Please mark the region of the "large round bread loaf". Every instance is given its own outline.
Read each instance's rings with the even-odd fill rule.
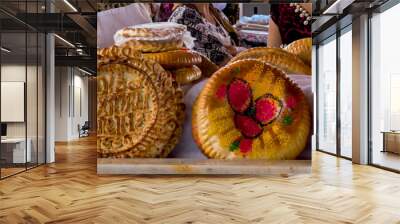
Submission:
[[[98,98],[97,115],[98,129],[97,133],[98,153],[100,157],[166,157],[178,142],[181,134],[184,115],[183,93],[171,75],[167,72],[156,62],[140,58],[127,58],[123,59],[100,61],[98,65],[98,74],[97,81],[98,85],[97,94]]]
[[[239,60],[228,65],[217,71],[208,81],[198,97],[193,107],[192,120],[193,137],[205,155],[211,158],[224,159],[250,158],[255,159],[294,159],[303,151],[309,138],[311,124],[310,109],[305,97],[300,88],[286,77],[282,71],[259,60]]]

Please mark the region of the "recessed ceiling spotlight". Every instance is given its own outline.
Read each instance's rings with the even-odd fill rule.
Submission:
[[[336,15],[344,13],[343,12],[343,10],[353,3],[356,0],[336,0],[322,13],[323,15],[336,14]]]
[[[78,12],[78,10],[67,0],[63,0],[65,4],[67,4],[74,12]]]
[[[92,73],[89,72],[78,67],[78,71],[79,70],[84,73],[90,76],[92,76]]]
[[[12,51],[4,47],[0,47],[0,50],[6,52],[6,53],[10,53]]]
[[[53,35],[63,42],[71,47],[75,48],[76,46],[62,37],[56,34]]]

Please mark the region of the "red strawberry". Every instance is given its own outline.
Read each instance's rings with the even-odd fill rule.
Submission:
[[[228,101],[232,108],[235,112],[242,113],[248,109],[251,103],[252,99],[252,94],[251,89],[247,82],[243,80],[239,79],[235,79],[229,84],[228,89],[227,95],[228,97]]]
[[[226,95],[227,87],[224,83],[223,85],[222,85],[218,88],[216,92],[216,96],[219,100],[223,100],[224,99]]]
[[[255,105],[255,119],[264,125],[268,124],[269,123],[276,118],[279,114],[281,109],[281,105],[279,101],[273,98],[269,95],[265,95],[256,100]]]
[[[293,109],[295,108],[297,104],[297,100],[295,96],[289,96],[286,100],[286,104],[288,108]]]
[[[252,149],[252,144],[253,140],[251,139],[247,139],[245,138],[241,140],[239,146],[241,154],[242,153],[247,153],[251,151]]]
[[[244,137],[250,138],[254,138],[261,134],[263,130],[262,128],[255,120],[248,116],[237,114],[235,114],[234,118],[234,122],[237,129],[241,132]]]

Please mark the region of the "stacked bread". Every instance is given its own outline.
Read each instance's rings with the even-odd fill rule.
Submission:
[[[136,49],[141,52],[143,58],[157,62],[165,69],[171,73],[178,83],[183,84],[187,84],[192,82],[201,78],[202,74],[208,76],[219,68],[209,60],[209,59],[194,51],[189,50],[193,45],[193,40],[190,35],[190,33],[186,30],[186,26],[174,23],[166,22],[160,23],[152,23],[133,26],[122,29],[117,32],[114,37],[116,45],[120,47],[130,47]]]
[[[99,157],[130,158],[147,158],[166,157],[180,140],[184,118],[183,92],[179,84],[188,84],[200,78],[202,74],[211,75],[218,67],[198,52],[187,50],[193,46],[193,40],[185,26],[174,23],[152,23],[128,27],[120,30],[114,35],[115,45],[108,48],[98,49],[98,103],[97,112],[98,120],[97,147]]]
[[[147,158],[166,157],[180,140],[184,118],[183,92],[179,84],[188,84],[203,77],[211,76],[197,98],[192,110],[192,131],[194,139],[204,154],[210,158],[223,159],[251,158],[256,159],[295,159],[304,149],[309,139],[311,127],[311,116],[310,107],[303,92],[287,75],[293,73],[311,75],[311,41],[302,40],[292,44],[285,49],[271,48],[255,48],[244,51],[232,59],[227,65],[220,69],[203,55],[189,49],[194,44],[185,26],[173,23],[153,23],[124,28],[115,34],[115,46],[98,50],[98,153],[100,157],[129,158]]]

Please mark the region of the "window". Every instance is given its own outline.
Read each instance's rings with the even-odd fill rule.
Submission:
[[[318,128],[318,142],[317,149],[332,153],[336,153],[337,144],[336,112],[336,97],[337,93],[336,88],[336,42],[335,35],[324,43],[320,44],[318,48],[318,76],[317,80],[318,90]]]
[[[322,151],[334,154],[338,156],[351,159],[352,155],[352,81],[353,77],[352,70],[352,25],[350,24],[338,32],[339,36],[334,35],[320,43],[318,50],[317,65],[318,75],[317,79],[318,85],[317,93],[318,119],[318,145],[318,149]]]
[[[340,154],[345,157],[352,158],[352,34],[351,25],[343,30],[340,39],[340,101]]]
[[[371,73],[370,84],[371,88],[370,107],[370,119],[371,123],[370,128],[371,147],[370,159],[373,164],[397,170],[400,170],[400,136],[400,102],[399,98],[400,94],[400,65],[398,57],[398,52],[400,52],[400,45],[397,43],[400,38],[400,33],[393,27],[398,27],[398,21],[400,21],[400,4],[399,4],[379,14],[374,14],[371,20]]]

